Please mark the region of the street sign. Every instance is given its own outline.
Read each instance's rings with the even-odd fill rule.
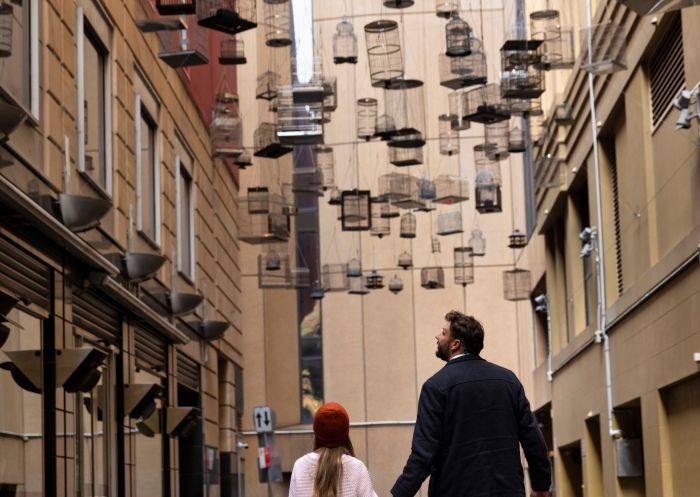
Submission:
[[[258,456],[259,468],[261,469],[265,469],[270,467],[271,460],[271,456],[270,452],[269,447],[260,447]]]
[[[268,406],[261,406],[257,407],[254,407],[253,418],[256,433],[269,433],[273,432],[274,428],[274,423],[272,409]]]

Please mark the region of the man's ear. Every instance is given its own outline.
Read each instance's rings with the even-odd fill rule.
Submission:
[[[461,340],[457,339],[453,339],[451,346],[452,350],[462,350],[461,349],[462,347]],[[456,349],[454,348],[455,342],[457,345]]]

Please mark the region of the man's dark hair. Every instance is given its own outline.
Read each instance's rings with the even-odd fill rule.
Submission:
[[[451,338],[459,340],[461,344],[462,352],[478,355],[483,348],[484,332],[483,327],[479,321],[473,317],[464,314],[457,311],[450,311],[445,316],[445,320],[450,322],[450,330]]]

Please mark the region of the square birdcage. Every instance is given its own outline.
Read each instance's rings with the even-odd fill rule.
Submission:
[[[307,288],[311,287],[311,281],[310,270],[306,267],[300,266],[302,267],[292,267],[290,270],[291,287],[297,289]]]
[[[292,44],[291,31],[291,2],[288,0],[283,1],[264,2],[264,25],[266,26],[265,41],[266,45],[273,48],[290,46]]]
[[[383,19],[369,23],[364,27],[371,83],[375,87],[385,87],[390,84],[392,80],[403,77],[404,73],[403,60],[400,38],[401,35],[396,21]]]
[[[483,169],[477,172],[475,179],[475,207],[478,212],[483,213],[496,213],[502,211],[502,207],[501,188],[500,184],[495,181],[492,173],[487,169]]]
[[[286,202],[281,195],[269,193],[268,196],[268,213],[250,214],[248,205],[250,200],[247,197],[239,199],[239,206],[238,219],[239,225],[238,240],[251,244],[273,243],[288,240],[290,232],[290,226],[289,215],[285,211]],[[254,198],[252,201],[255,205],[259,201]],[[256,206],[254,205],[252,210],[256,211]]]
[[[491,83],[478,88],[471,89],[465,92],[465,99],[464,118],[470,121],[485,124],[489,124],[509,119],[510,117],[510,110],[504,101],[502,100],[500,86],[497,84]]]
[[[391,231],[391,227],[390,218],[383,217],[381,212],[381,208],[376,208],[377,206],[372,210],[372,218],[370,230],[370,235],[375,236],[381,239],[382,237],[390,235]]]
[[[341,223],[343,231],[365,231],[370,229],[372,220],[371,198],[371,194],[369,190],[358,190],[356,189],[343,191],[341,197]]]
[[[245,56],[245,46],[243,40],[236,38],[232,38],[228,39],[221,40],[220,46],[219,65],[239,65],[244,64],[248,61]]]
[[[280,77],[276,72],[267,70],[257,77],[256,92],[256,98],[270,101],[277,98],[277,89],[280,84]]]
[[[438,267],[426,267],[421,269],[421,287],[428,289],[440,289],[444,288],[444,271],[442,267],[436,266]]]
[[[164,16],[175,15],[188,15],[195,14],[196,10],[196,0],[155,0],[155,5],[159,14]]]
[[[312,167],[295,167],[292,173],[292,192],[297,193],[301,193],[319,196],[323,196],[323,176],[321,171],[316,167],[310,166]]]
[[[243,151],[242,138],[242,121],[239,114],[239,102],[238,95],[230,93],[218,93],[215,98],[215,104],[212,110],[212,120],[210,126],[210,138],[213,157],[222,158],[234,158],[240,155]]]
[[[377,116],[376,121],[375,132],[373,137],[386,141],[391,140],[396,134],[396,127],[393,119],[394,118],[387,114],[384,114]],[[371,138],[367,138],[368,140]]]
[[[626,35],[624,26],[609,22],[592,26],[581,30],[581,68],[586,71],[595,75],[606,74],[626,69],[625,55],[626,47]]]
[[[544,77],[543,70],[540,65],[541,59],[540,47],[542,40],[520,40],[507,40],[501,49],[501,90],[503,98],[521,98],[525,99],[536,98],[544,92]]]
[[[449,94],[449,114],[452,119],[452,124],[451,122],[452,129],[457,131],[470,129],[471,123],[463,116],[467,115],[466,108],[466,91],[454,91]]]
[[[0,58],[10,57],[12,53],[14,14],[14,9],[12,6],[5,2],[0,1]]]
[[[540,47],[541,60],[538,67],[547,70],[570,69],[575,63],[574,37],[572,28],[568,28],[553,32],[545,33],[546,38],[542,38],[543,41]]]
[[[423,164],[423,148],[419,147],[414,148],[388,147],[389,161],[392,164],[398,167],[405,167]]]
[[[277,135],[282,144],[315,144],[323,142],[323,118],[322,101],[302,103],[294,102],[294,90],[292,86],[283,86],[278,88],[278,120]]]
[[[185,29],[170,31],[159,31],[157,34],[161,42],[162,49],[159,53],[159,58],[171,67],[176,69],[179,68],[207,64],[209,54],[208,31],[207,29],[198,25],[196,21],[196,16],[189,15],[184,18]]]
[[[336,32],[333,37],[333,59],[335,64],[341,64],[345,63],[356,64],[358,59],[358,47],[357,36],[355,35],[353,26],[345,17],[336,27]]]
[[[698,5],[697,0],[621,0],[621,3],[641,16],[648,16],[654,14],[661,14],[668,11],[677,10]]]
[[[510,136],[509,121],[501,121],[499,122],[485,125],[485,142],[484,144],[486,152],[488,158],[495,161],[500,161],[506,159],[509,155],[509,142]]]
[[[517,125],[513,125],[509,132],[509,137],[508,148],[509,152],[514,153],[521,153],[526,151],[526,145],[523,130]]]
[[[438,216],[438,221],[437,234],[443,236],[460,233],[463,233],[462,222],[462,216],[461,211],[454,211],[452,212],[440,213]]]
[[[233,163],[235,165],[240,169],[244,169],[253,165],[252,158],[249,152],[244,147],[241,154],[238,157],[234,158]]]
[[[475,37],[470,40],[472,47],[470,53],[466,55],[456,56],[451,57],[445,54],[440,54],[438,58],[440,85],[454,90],[487,83],[487,65],[485,53],[480,49],[481,41]]]
[[[270,211],[270,193],[267,187],[263,186],[256,187],[249,187],[247,190],[247,206],[249,214],[268,214]]]
[[[414,191],[414,184],[415,186],[418,179],[409,174],[401,173],[389,173],[379,177],[378,182],[378,190],[380,195],[390,201],[396,201],[410,197]]]
[[[284,252],[271,251],[258,254],[258,284],[259,288],[288,288],[292,286],[292,281],[289,263],[289,255]]]
[[[313,148],[316,166],[320,172],[322,177],[322,184],[323,190],[327,190],[332,189],[335,185],[335,165],[333,148],[326,146],[320,145]]]
[[[322,281],[323,287],[326,292],[341,291],[346,291],[348,287],[347,264],[341,263],[336,263],[334,264],[324,264],[322,267]]]
[[[292,151],[292,147],[280,143],[277,132],[277,125],[273,123],[262,122],[254,134],[254,156],[268,158],[278,158]]]
[[[408,185],[410,193],[406,196],[399,198],[394,201],[395,206],[401,209],[434,210],[429,207],[430,200],[422,198],[421,195],[420,179],[409,175]]]
[[[439,141],[439,148],[440,154],[451,156],[459,153],[459,135],[458,131],[453,129],[452,126],[454,119],[450,114],[443,114],[438,117]]]
[[[504,298],[510,301],[529,300],[531,289],[531,275],[530,271],[518,268],[514,268],[516,269],[504,271],[503,276]]]
[[[474,153],[475,170],[477,175],[482,171],[486,171],[490,175],[494,182],[500,185],[502,182],[502,173],[499,161],[493,159],[490,151],[486,144],[479,144],[473,147]],[[486,178],[482,174],[482,179]]]
[[[256,27],[256,4],[255,0],[196,0],[197,6],[198,21],[200,25],[210,29],[230,34],[236,34]]]
[[[335,77],[324,78],[322,85],[323,87],[323,109],[324,113],[327,112],[332,112],[336,110],[338,105],[337,82],[337,78]]]
[[[436,197],[433,202],[448,205],[461,202],[468,200],[470,195],[468,179],[467,178],[453,175],[441,175],[435,178],[436,192]]]
[[[420,198],[424,200],[433,200],[436,195],[436,187],[434,181],[430,180],[426,178],[420,178],[418,181],[418,193]]]
[[[374,98],[362,98],[357,100],[357,106],[356,110],[357,116],[357,134],[358,138],[368,140],[374,137],[376,130],[377,111],[378,101]]]
[[[421,147],[425,145],[425,112],[424,85],[422,81],[415,79],[401,79],[392,80],[390,88],[385,91],[386,112],[392,117],[396,130],[395,135],[390,138],[388,145],[397,147],[410,148]]]

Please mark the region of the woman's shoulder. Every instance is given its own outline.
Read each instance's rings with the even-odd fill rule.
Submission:
[[[353,456],[352,456],[345,454],[342,457],[342,462],[343,464],[348,466],[349,467],[358,468],[356,469],[366,468],[363,462],[359,459]]]

